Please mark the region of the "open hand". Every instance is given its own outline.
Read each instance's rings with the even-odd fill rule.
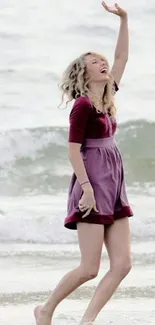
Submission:
[[[106,11],[107,11],[116,15],[121,16],[119,17],[123,18],[127,16],[127,12],[121,8],[119,6],[116,2],[114,5],[115,6],[109,6],[103,1],[102,0],[102,5]]]

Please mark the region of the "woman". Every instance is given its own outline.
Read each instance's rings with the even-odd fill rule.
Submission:
[[[72,229],[77,229],[80,249],[81,253],[81,262],[79,266],[64,276],[52,293],[45,305],[36,307],[35,311],[36,325],[51,325],[52,316],[57,305],[74,290],[87,281],[97,276],[99,268],[103,243],[105,244],[109,256],[110,264],[110,269],[98,285],[95,292],[81,321],[80,325],[85,323],[94,321],[101,310],[111,297],[122,280],[129,272],[131,268],[130,237],[129,216],[133,215],[127,199],[125,185],[123,168],[121,156],[114,139],[114,134],[116,130],[115,109],[113,97],[118,88],[126,64],[128,59],[128,24],[127,13],[116,4],[114,7],[109,7],[103,1],[102,6],[109,12],[119,16],[121,21],[119,35],[115,53],[114,63],[110,73],[108,62],[104,57],[94,53],[86,53],[76,60],[72,62],[65,72],[62,86],[63,94],[67,95],[69,100],[76,99],[70,115],[69,148],[69,156],[74,172],[71,182],[69,191],[68,208],[68,214],[65,220],[65,227]]]

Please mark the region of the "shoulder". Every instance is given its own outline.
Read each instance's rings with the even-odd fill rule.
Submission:
[[[70,117],[71,116],[75,114],[86,115],[92,114],[91,113],[93,109],[90,99],[86,96],[81,96],[77,98],[74,103],[72,109],[70,113]]]
[[[89,107],[93,107],[92,106],[90,99],[86,96],[81,96],[77,98],[74,103],[73,107],[76,106],[85,106],[91,108]]]

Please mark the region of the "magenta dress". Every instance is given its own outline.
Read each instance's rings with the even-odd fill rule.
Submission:
[[[108,114],[98,113],[91,103],[88,97],[79,97],[74,104],[70,115],[70,119],[69,142],[80,143],[81,145],[81,152],[89,180],[93,188],[98,212],[92,211],[86,218],[82,218],[83,213],[78,209],[78,204],[83,192],[75,174],[73,172],[69,188],[67,208],[67,215],[64,222],[64,227],[71,229],[77,229],[77,222],[83,222],[97,224],[108,225],[113,224],[118,219],[133,216],[133,213],[128,202],[126,191],[122,158],[115,140],[115,134],[117,125],[115,119],[113,122]]]

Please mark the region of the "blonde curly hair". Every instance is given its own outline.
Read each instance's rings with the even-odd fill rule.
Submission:
[[[83,54],[72,62],[70,64],[64,72],[62,77],[62,81],[60,85],[59,86],[62,93],[62,102],[63,104],[64,100],[65,95],[67,98],[66,103],[66,107],[68,103],[74,99],[76,99],[81,96],[87,96],[91,98],[91,95],[89,89],[89,81],[87,74],[87,69],[85,61],[85,59],[88,55],[92,55],[100,57],[107,61],[105,57],[101,55],[92,52],[88,52],[84,54]],[[112,76],[110,74],[110,79],[108,80],[104,90],[103,97],[103,108],[105,113],[108,112],[112,118],[114,118],[116,114],[116,108],[114,102],[114,80]]]

